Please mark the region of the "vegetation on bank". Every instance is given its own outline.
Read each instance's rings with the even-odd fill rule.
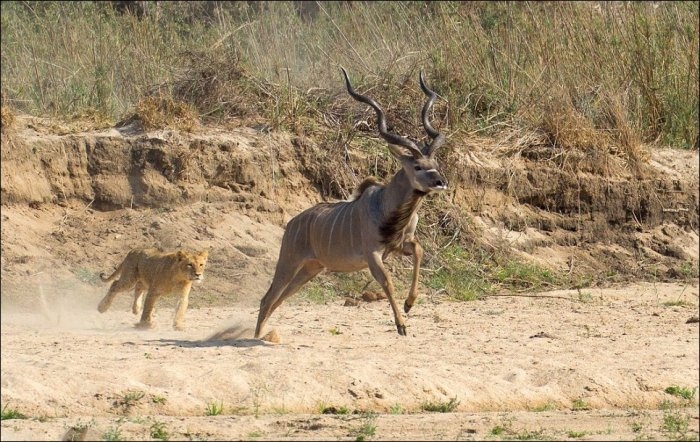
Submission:
[[[2,2],[2,104],[31,114],[69,117],[100,114],[116,122],[149,105],[148,99],[189,107],[199,119],[219,121],[231,117],[262,117],[274,127],[297,131],[323,124],[323,117],[343,117],[336,99],[346,100],[338,66],[347,68],[361,91],[369,91],[392,112],[404,112],[399,124],[414,125],[421,95],[416,83],[419,69],[425,69],[429,82],[442,98],[437,107],[442,128],[452,134],[491,134],[506,130],[536,131],[553,144],[607,143],[625,147],[642,141],[685,148],[698,148],[698,8],[695,2],[211,2],[132,2],[141,7],[137,14],[115,9],[112,2]]]

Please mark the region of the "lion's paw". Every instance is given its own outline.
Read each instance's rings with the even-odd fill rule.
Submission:
[[[135,328],[145,330],[154,328],[153,324],[149,322],[140,322],[136,324],[135,323]]]

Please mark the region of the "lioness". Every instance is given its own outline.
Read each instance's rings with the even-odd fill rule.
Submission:
[[[163,253],[155,249],[134,249],[128,253],[126,257],[111,276],[105,277],[104,273],[99,276],[105,283],[120,277],[112,283],[107,294],[98,305],[98,311],[103,314],[111,305],[117,293],[134,289],[134,300],[131,311],[137,316],[141,309],[141,298],[147,292],[140,321],[136,326],[140,328],[153,328],[152,319],[155,302],[160,296],[173,293],[179,294],[179,300],[176,309],[173,325],[176,330],[184,330],[184,316],[188,303],[188,297],[193,281],[201,282],[203,278],[203,272],[208,256],[208,251],[204,251],[194,254],[180,250],[172,253]]]

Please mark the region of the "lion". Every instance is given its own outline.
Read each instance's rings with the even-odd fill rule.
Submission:
[[[134,299],[131,311],[138,316],[141,311],[141,298],[146,294],[140,322],[136,324],[136,328],[153,328],[153,313],[156,300],[163,295],[175,293],[179,295],[173,326],[177,330],[184,330],[184,316],[188,303],[189,294],[193,281],[201,282],[209,251],[202,251],[198,253],[192,253],[180,250],[170,253],[164,253],[154,249],[141,248],[130,251],[111,276],[105,277],[104,273],[99,276],[105,282],[114,281],[110,287],[108,292],[98,305],[98,310],[101,314],[108,310],[117,294],[124,291],[134,289]]]

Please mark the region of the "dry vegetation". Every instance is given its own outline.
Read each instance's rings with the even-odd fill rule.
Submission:
[[[156,93],[194,108],[202,119],[215,121],[235,117],[263,117],[274,127],[314,131],[321,122],[336,128],[347,98],[342,92],[338,66],[346,66],[363,90],[369,90],[392,112],[407,112],[395,124],[408,131],[416,117],[412,106],[421,96],[412,83],[419,69],[426,69],[433,87],[445,98],[436,111],[451,136],[511,132],[536,133],[536,142],[561,149],[598,147],[635,152],[640,141],[689,148],[698,148],[698,7],[692,2],[623,3],[619,2],[534,3],[390,2],[369,3],[263,2],[147,2],[142,15],[118,12],[107,2],[61,4],[49,2],[8,2],[2,4],[2,103],[28,113],[66,117],[91,111],[111,116],[115,121],[131,115],[145,97]]]

